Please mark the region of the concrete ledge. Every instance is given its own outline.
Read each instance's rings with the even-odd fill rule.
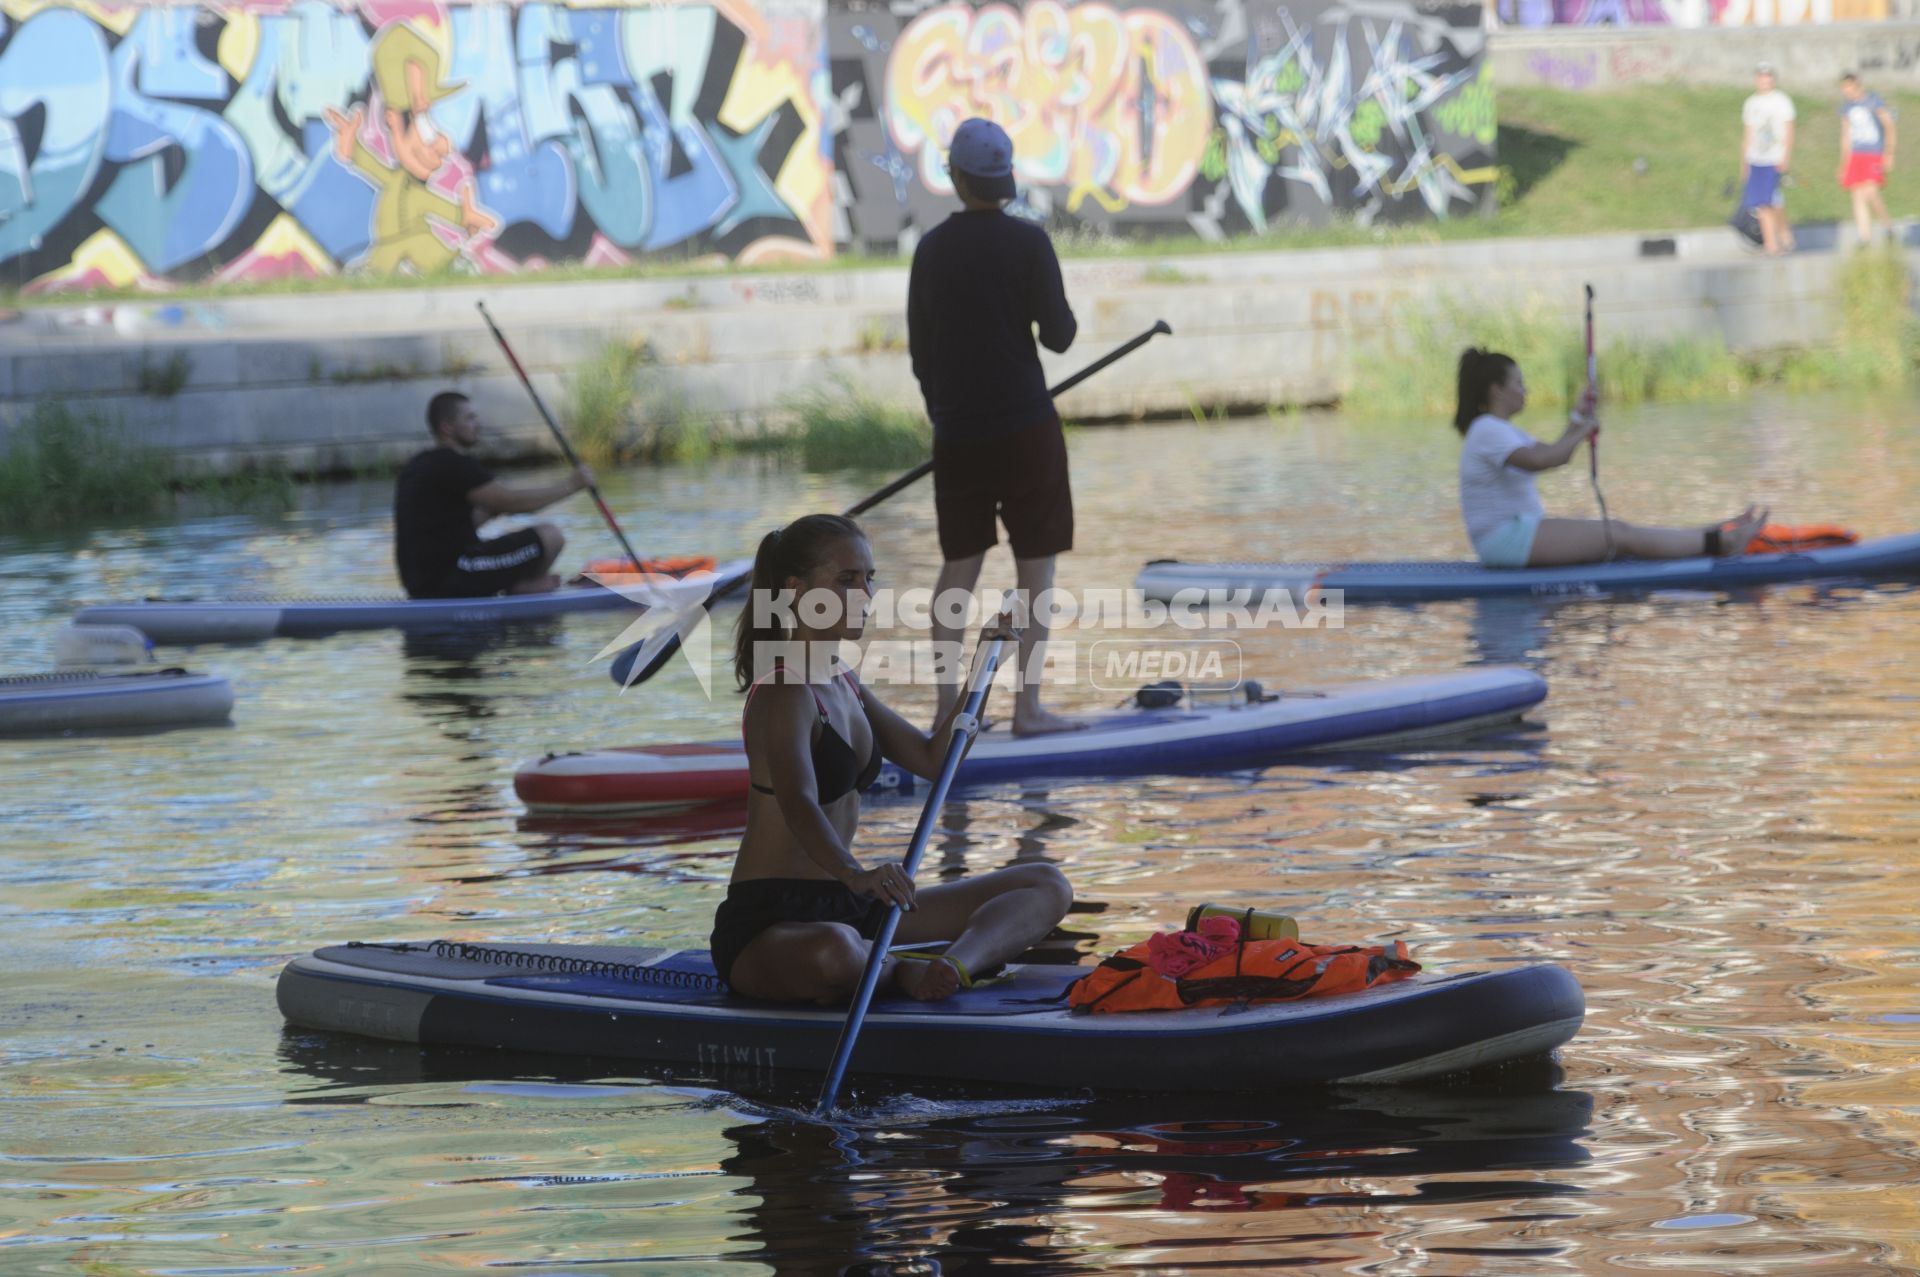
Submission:
[[[35,309],[0,323],[0,433],[44,398],[68,399],[205,468],[227,468],[270,457],[298,467],[349,468],[407,455],[422,444],[424,404],[434,391],[455,387],[476,398],[496,457],[544,457],[553,445],[472,306],[485,296],[551,408],[564,415],[567,374],[616,343],[642,347],[653,360],[638,376],[640,399],[660,421],[686,414],[725,434],[780,432],[798,395],[843,378],[884,399],[917,408],[920,402],[904,346],[904,268],[661,280],[555,284]],[[1175,329],[1074,391],[1059,406],[1069,419],[1124,418],[1227,406],[1332,402],[1348,387],[1356,354],[1391,346],[1410,317],[1439,307],[1529,306],[1546,322],[1578,323],[1582,283],[1595,282],[1603,342],[1697,336],[1748,351],[1815,345],[1828,339],[1839,254],[1830,228],[1803,227],[1800,239],[1817,250],[1774,261],[1747,253],[1727,230],[1496,240],[1430,246],[1073,260],[1064,269],[1082,332],[1067,356],[1042,355],[1055,381],[1164,317]]]
[[[1763,27],[1719,26],[1692,29],[1661,26],[1506,28],[1490,36],[1490,53],[1496,85],[1604,92],[1664,83],[1751,88],[1755,64],[1763,59],[1775,63],[1781,88],[1831,98],[1837,107],[1839,76],[1855,70],[1881,90],[1920,90],[1920,21],[1888,21]]]

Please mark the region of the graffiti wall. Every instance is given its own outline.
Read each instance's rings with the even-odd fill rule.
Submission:
[[[367,0],[341,7],[312,0],[164,7],[0,0],[0,281],[48,287],[164,279],[246,279],[350,270],[510,272],[563,260],[614,263],[652,254],[823,255],[831,252],[830,170],[812,85],[820,66],[817,10],[769,3],[620,8],[441,4],[430,0]]]
[[[1489,202],[1495,174],[1493,91],[1482,63],[1481,7],[1370,0],[1281,4],[1266,0],[1162,0],[1141,8],[1036,0],[1025,5],[942,3],[919,7],[837,0],[828,16],[835,162],[843,186],[841,239],[867,251],[888,252],[953,209],[943,146],[960,119],[983,114],[1006,126],[1016,145],[1017,172],[1029,210],[1060,227],[1081,226],[1119,233],[1173,232],[1218,237],[1266,229],[1280,221],[1320,222],[1337,211],[1369,221],[1452,216]]]
[[[1524,27],[1661,25],[1693,28],[1711,26],[1790,26],[1886,20],[1892,15],[1890,0],[1497,0],[1497,13],[1504,25]]]
[[[713,256],[745,262],[900,249],[953,207],[943,154],[954,125],[974,113],[998,119],[1016,139],[1025,210],[1059,228],[1223,236],[1347,212],[1364,220],[1451,216],[1486,204],[1494,183],[1494,99],[1480,31],[1481,6],[1405,0],[1162,0],[1132,8],[1094,2],[874,4],[854,0],[724,0],[678,4],[445,3],[441,0],[204,0],[199,5],[0,0],[0,286],[45,290],[345,273],[495,274],[560,263]]]

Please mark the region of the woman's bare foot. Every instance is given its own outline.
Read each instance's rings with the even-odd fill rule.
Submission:
[[[1086,729],[1088,725],[1085,721],[1037,709],[1024,713],[1016,709],[1012,719],[1011,731],[1016,736],[1029,736]]]
[[[1732,557],[1745,554],[1748,546],[1766,523],[1771,510],[1757,510],[1750,504],[1741,515],[1721,525],[1721,551],[1723,556]]]
[[[955,963],[943,956],[929,959],[900,958],[895,960],[894,980],[897,988],[911,998],[922,1001],[933,1001],[950,997],[961,988],[960,970]]]

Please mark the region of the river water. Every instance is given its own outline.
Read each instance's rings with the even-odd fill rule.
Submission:
[[[5,980],[0,993],[0,1273],[701,1272],[720,1260],[774,1272],[1139,1271],[1425,1273],[1913,1271],[1920,1258],[1916,947],[1920,593],[1848,586],[1634,600],[1348,609],[1343,629],[1246,636],[1248,673],[1273,686],[1521,662],[1550,680],[1550,698],[1518,728],[1465,742],[1234,774],[997,787],[957,799],[928,871],[949,877],[1043,856],[1068,873],[1082,903],[1067,925],[1082,954],[1106,952],[1173,923],[1197,899],[1263,900],[1302,916],[1310,939],[1404,938],[1429,965],[1559,961],[1586,986],[1588,1023],[1557,1062],[1493,1086],[1182,1097],[996,1094],[856,1081],[847,1122],[831,1130],[791,1118],[793,1094],[737,1094],[708,1079],[486,1054],[434,1054],[283,1028],[272,981],[291,956],[343,939],[521,939],[701,946],[728,871],[735,824],[545,823],[524,817],[510,790],[514,764],[555,748],[729,735],[738,700],[706,697],[683,667],[622,698],[591,659],[622,622],[592,615],[452,647],[383,633],[165,653],[234,680],[234,725],[150,736],[0,743]],[[1150,557],[1457,557],[1450,430],[1309,417],[1078,431],[1071,440],[1080,531],[1062,585],[1118,588]],[[1912,528],[1920,439],[1907,405],[1814,399],[1619,414],[1605,433],[1603,478],[1616,517],[1718,519],[1756,495],[1789,521],[1843,521],[1872,536]],[[0,541],[0,671],[44,668],[53,632],[76,604],[164,591],[350,594],[391,590],[385,485],[308,489],[295,510]],[[847,503],[877,483],[751,458],[604,476],[634,541],[646,551],[740,553],[773,521]],[[919,488],[868,517],[885,582],[927,584],[936,560],[928,490]],[[867,853],[902,848],[918,810],[896,800],[868,808]],[[580,499],[557,512],[572,563],[612,548]],[[1577,467],[1544,481],[1549,509],[1588,514],[1592,499]],[[1111,704],[1110,692],[1064,689],[1066,707]]]

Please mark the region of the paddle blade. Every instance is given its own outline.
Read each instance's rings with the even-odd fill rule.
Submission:
[[[687,637],[708,621],[708,611],[718,602],[741,591],[751,581],[751,561],[734,561],[711,579],[711,588],[697,598],[676,598],[673,618],[640,641],[625,648],[613,658],[609,673],[618,686],[625,688],[647,681],[667,665],[680,650]],[[697,671],[704,685],[708,674],[702,669]],[[675,583],[675,589],[684,589],[691,581]],[[698,659],[705,662],[707,649],[703,649]]]
[[[616,684],[624,688],[646,681],[664,667],[680,649],[683,640],[679,626],[669,626],[629,647],[615,657],[610,668],[611,677]]]

